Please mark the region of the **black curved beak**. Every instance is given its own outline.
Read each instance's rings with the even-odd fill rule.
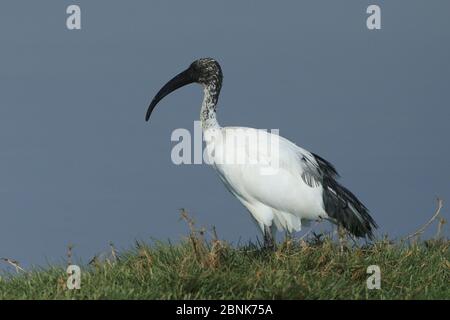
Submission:
[[[172,92],[184,86],[195,82],[195,80],[190,69],[187,69],[177,75],[163,86],[156,95],[153,99],[147,111],[145,119],[147,122],[149,119],[151,114],[158,103],[161,100],[166,96]]]

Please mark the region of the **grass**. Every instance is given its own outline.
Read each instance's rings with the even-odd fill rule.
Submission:
[[[28,272],[18,270],[19,275],[5,275],[0,282],[0,299],[289,299],[450,299],[450,284],[449,239],[444,239],[400,244],[382,240],[364,246],[346,243],[340,244],[328,237],[314,235],[305,240],[286,239],[275,251],[267,251],[254,244],[238,247],[234,247],[217,239],[214,232],[211,240],[205,240],[205,231],[194,231],[192,222],[190,236],[180,244],[156,243],[149,245],[137,243],[134,249],[118,254],[113,250],[111,257],[103,261],[94,260],[89,265],[82,267],[81,290],[68,290],[66,285],[67,279],[65,268],[59,267]],[[368,290],[366,283],[369,276],[366,272],[369,265],[379,265],[381,272],[381,290]]]

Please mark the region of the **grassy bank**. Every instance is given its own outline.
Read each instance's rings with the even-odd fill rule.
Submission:
[[[160,243],[150,245],[138,244],[133,250],[119,254],[113,253],[110,258],[102,261],[95,260],[88,266],[82,266],[81,290],[68,290],[66,284],[67,277],[64,268],[57,268],[27,272],[19,270],[20,276],[3,275],[0,281],[0,299],[204,299],[417,299],[450,299],[450,261],[448,240],[435,240],[405,245],[395,244],[386,240],[365,246],[358,246],[347,243],[343,248],[339,243],[328,238],[313,237],[306,241],[287,240],[274,252],[264,250],[254,244],[236,248],[217,240],[205,241],[201,234],[192,234],[185,242],[175,245]],[[366,273],[368,265],[379,265],[381,272],[381,290],[367,290],[366,280],[370,275]]]

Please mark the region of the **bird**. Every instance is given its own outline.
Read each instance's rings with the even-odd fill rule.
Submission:
[[[301,230],[302,225],[308,225],[312,221],[328,220],[357,238],[374,239],[374,230],[378,227],[365,205],[349,190],[338,182],[339,175],[334,166],[323,158],[298,146],[289,140],[271,132],[264,130],[245,127],[221,127],[217,120],[217,108],[223,80],[222,68],[214,58],[201,58],[191,63],[189,67],[168,81],[156,94],[149,105],[145,118],[148,122],[158,102],[174,91],[189,84],[200,84],[203,88],[203,99],[200,111],[200,120],[210,164],[231,194],[235,196],[248,211],[261,232],[266,246],[273,248],[277,231],[292,233]],[[267,142],[272,140],[277,152],[269,152],[268,148],[256,147],[255,136]],[[228,143],[236,138],[240,139],[240,143]],[[242,161],[224,161],[224,159],[239,159]]]

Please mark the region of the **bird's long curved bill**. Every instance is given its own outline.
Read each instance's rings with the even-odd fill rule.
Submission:
[[[164,85],[159,91],[153,99],[147,111],[145,120],[148,121],[152,112],[160,100],[161,100],[166,96],[179,88],[194,82],[194,80],[189,71],[191,71],[187,69],[176,76]]]

